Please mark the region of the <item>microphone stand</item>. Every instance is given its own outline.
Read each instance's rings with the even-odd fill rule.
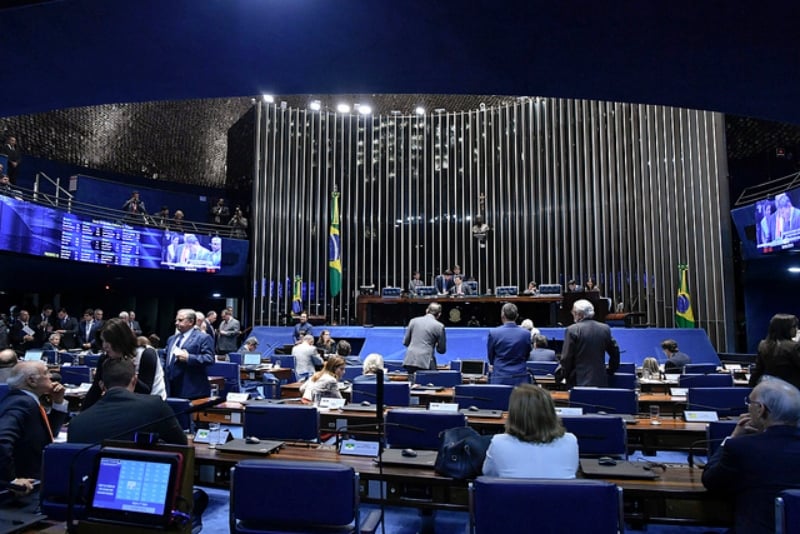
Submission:
[[[203,403],[191,406],[185,410],[141,424],[94,443],[89,444],[75,453],[69,465],[68,476],[68,486],[66,516],[66,525],[68,534],[76,534],[73,515],[74,511],[74,498],[72,481],[74,477],[75,462],[82,454],[91,449],[100,445],[104,442],[118,439],[129,434],[170,419],[189,414],[222,404],[226,400],[222,397],[214,397]]]

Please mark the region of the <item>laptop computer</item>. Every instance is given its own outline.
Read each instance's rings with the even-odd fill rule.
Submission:
[[[485,362],[482,360],[462,360],[461,367],[462,378],[467,379],[477,379],[482,378],[485,374]]]
[[[261,353],[242,353],[242,361],[241,368],[245,370],[254,370],[261,366]]]
[[[39,349],[29,349],[25,352],[24,361],[42,361],[43,350]]]

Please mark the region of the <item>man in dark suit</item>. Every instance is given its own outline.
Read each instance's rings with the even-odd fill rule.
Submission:
[[[530,382],[530,376],[527,371],[526,364],[531,348],[531,337],[529,331],[517,325],[518,309],[513,303],[505,303],[501,310],[501,316],[502,326],[489,330],[487,352],[488,360],[491,366],[490,379],[490,384],[515,385]]]
[[[607,376],[614,374],[619,366],[620,356],[619,348],[608,325],[594,321],[594,307],[588,300],[580,299],[573,304],[572,315],[575,323],[566,328],[562,352],[561,371],[569,386],[589,386],[606,387],[608,383]],[[608,367],[606,369],[605,352],[609,355]],[[557,380],[562,375],[558,373]]]
[[[438,319],[441,313],[441,305],[435,302],[428,305],[425,315],[411,319],[405,333],[403,343],[407,348],[403,362],[403,366],[411,375],[418,370],[436,370],[436,360],[434,351],[444,355],[446,351],[446,340],[445,327]]]
[[[759,383],[750,393],[748,403],[748,413],[742,415],[733,432],[722,444],[710,459],[702,476],[703,483],[710,491],[726,493],[735,499],[735,532],[752,534],[771,533],[775,530],[774,503],[778,492],[785,489],[800,489],[800,427],[800,391],[790,384],[775,377]]]
[[[165,370],[168,395],[174,397],[193,399],[207,397],[211,394],[207,371],[207,367],[215,362],[215,358],[212,338],[198,329],[194,328],[197,318],[193,309],[182,309],[177,312],[175,323],[178,332],[168,339],[166,347],[166,365]]]
[[[0,482],[11,482],[28,487],[31,479],[41,478],[42,450],[50,444],[67,417],[67,404],[64,400],[65,389],[63,385],[51,381],[50,374],[45,363],[40,361],[26,361],[15,364],[7,381],[10,391],[0,404]],[[38,399],[44,395],[49,395],[52,401],[52,407],[48,414]]]
[[[168,443],[179,444],[186,444],[187,440],[178,422],[174,416],[171,408],[158,396],[137,394],[133,392],[136,384],[136,368],[131,360],[111,358],[104,363],[102,370],[104,396],[87,410],[82,412],[71,420],[68,429],[68,442],[95,443],[109,438],[128,440],[134,440],[134,432],[126,433],[126,431],[136,428],[138,432],[156,433],[160,439]],[[155,422],[148,426],[147,422]]]
[[[58,318],[57,327],[55,331],[61,334],[63,347],[67,349],[72,349],[78,347],[78,340],[79,324],[76,318],[70,316],[65,308],[61,308],[58,313]]]
[[[448,294],[453,286],[454,286],[453,275],[452,271],[450,269],[446,269],[443,273],[435,277],[434,282],[434,286],[438,294]]]
[[[21,162],[21,153],[17,143],[16,137],[12,136],[8,136],[6,142],[0,149],[0,154],[6,155],[8,164],[7,174],[9,177],[12,183],[16,183],[18,175],[19,166]]]
[[[84,311],[83,320],[79,323],[78,332],[78,347],[85,350],[91,350],[98,353],[101,348],[96,333],[100,328],[102,323],[94,319],[94,310],[88,309]]]
[[[31,321],[29,312],[23,308],[20,312],[17,319],[12,326],[9,335],[11,341],[18,355],[23,356],[28,349],[41,347],[44,342],[40,337],[40,333],[36,329],[36,325]]]
[[[132,309],[129,313],[129,324],[132,330],[136,336],[142,336],[143,332],[139,322],[136,319],[136,313]]]

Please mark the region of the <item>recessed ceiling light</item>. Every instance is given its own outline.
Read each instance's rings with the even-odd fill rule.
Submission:
[[[800,267],[792,267],[788,268],[788,271],[792,273],[800,273]]]
[[[349,105],[345,103],[341,103],[337,105],[337,111],[340,113],[350,113],[351,109],[350,105]]]
[[[265,94],[263,96],[262,94],[263,101],[267,103],[272,103],[274,102],[274,98],[273,95]]]
[[[415,109],[415,113],[418,115],[424,115],[425,113],[425,108],[421,106],[419,106]]]
[[[311,110],[315,111],[319,111],[321,108],[321,104],[320,100],[312,100],[309,106]]]

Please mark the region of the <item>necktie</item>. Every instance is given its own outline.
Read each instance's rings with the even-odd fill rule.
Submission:
[[[53,442],[54,438],[47,414],[43,406],[39,403],[39,410],[50,437],[51,442]]]
[[[174,353],[176,348],[181,348],[182,343],[184,339],[185,334],[181,333],[176,340],[175,344],[173,346],[169,356],[170,356],[170,364],[174,364],[175,358]]]

